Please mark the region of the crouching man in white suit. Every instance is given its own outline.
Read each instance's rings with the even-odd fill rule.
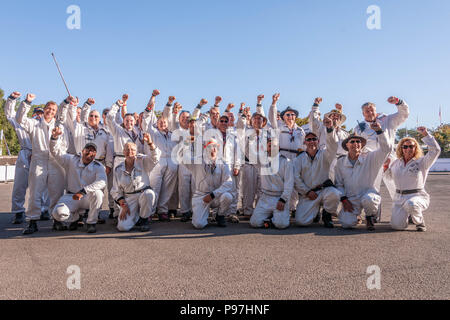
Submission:
[[[262,161],[260,166],[261,186],[261,195],[259,199],[250,221],[251,227],[260,228],[264,226],[268,227],[271,225],[278,229],[285,229],[289,227],[290,223],[290,209],[289,204],[294,187],[294,181],[292,161],[285,156],[280,154],[276,148],[272,146],[272,138],[267,138],[267,149],[268,161]],[[271,155],[273,150],[276,155]]]
[[[323,208],[322,218],[325,228],[333,228],[332,218],[332,214],[336,214],[340,199],[340,193],[334,186],[330,178],[330,167],[334,160],[338,147],[338,136],[331,119],[327,118],[323,121],[327,129],[324,137],[326,140],[325,148],[319,149],[320,139],[314,132],[307,133],[305,139],[306,151],[293,160],[294,164],[295,190],[299,193],[299,201],[296,212],[296,224],[299,226],[307,226],[320,219],[319,213],[321,205]]]
[[[207,226],[210,209],[218,210],[216,218],[219,227],[226,227],[225,216],[228,212],[233,200],[232,191],[233,193],[233,182],[228,165],[225,164],[217,159],[219,145],[215,139],[212,139],[204,145],[204,154],[203,159],[199,159],[201,155],[196,155],[191,163],[183,163],[192,173],[195,185],[192,201],[193,216],[192,221],[193,226],[197,229],[202,229]]]
[[[119,204],[121,208],[117,227],[119,231],[124,232],[131,230],[135,226],[140,227],[140,232],[145,232],[149,231],[149,219],[153,212],[157,196],[150,186],[149,173],[158,160],[156,147],[152,141],[149,134],[145,132],[144,137],[144,141],[148,146],[144,146],[144,151],[147,155],[137,154],[137,148],[136,144],[129,142],[125,144],[124,149],[125,161],[118,166],[114,172],[114,183],[111,192],[114,199]]]
[[[340,214],[339,218],[343,228],[354,228],[357,224],[359,214],[360,216],[363,209],[366,215],[367,229],[371,231],[375,230],[374,224],[374,220],[379,211],[381,200],[379,185],[377,182],[377,178],[385,160],[391,149],[386,132],[382,130],[380,123],[376,122],[371,124],[371,129],[375,131],[378,137],[379,149],[365,153],[361,153],[367,142],[365,138],[353,134],[343,141],[342,146],[348,152],[348,156],[343,156],[338,159],[335,171],[335,183],[342,196],[341,201],[342,201],[343,209]]]
[[[81,156],[68,154],[59,147],[58,140],[62,132],[59,127],[55,127],[52,132],[50,144],[50,151],[52,155],[56,160],[65,170],[67,177],[67,193],[59,199],[52,214],[54,218],[54,230],[59,231],[67,230],[63,222],[70,223],[69,230],[76,230],[78,225],[79,211],[89,209],[87,224],[87,233],[96,233],[96,225],[98,221],[98,215],[102,205],[104,196],[103,190],[106,186],[106,182],[107,178],[104,166],[95,160],[97,152],[97,147],[94,143],[89,143],[83,148]]]

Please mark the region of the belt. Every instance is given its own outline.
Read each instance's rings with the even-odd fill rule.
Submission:
[[[422,189],[413,189],[409,190],[396,190],[396,193],[403,195],[418,193],[424,190]]]
[[[294,150],[281,148],[278,150],[292,153],[299,155],[303,152],[303,150],[299,151],[301,150]]]
[[[127,195],[132,195],[141,193],[147,190],[151,189],[151,187],[149,186],[145,187],[143,189],[130,193],[124,193]]]
[[[124,157],[126,156],[118,154],[114,154],[114,158],[118,157],[122,158],[126,158]]]

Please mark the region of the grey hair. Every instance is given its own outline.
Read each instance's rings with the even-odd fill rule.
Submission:
[[[371,102],[366,102],[368,103],[363,104],[361,108],[362,108],[363,111],[365,109],[363,108],[369,107],[371,106],[375,108],[376,106],[375,104]]]

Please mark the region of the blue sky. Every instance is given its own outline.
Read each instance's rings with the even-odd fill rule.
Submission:
[[[0,54],[0,87],[7,93],[16,90],[36,93],[38,103],[62,99],[67,95],[49,53],[55,52],[72,94],[83,100],[91,96],[97,100],[96,108],[108,107],[125,92],[130,93],[129,110],[138,112],[144,108],[153,89],[157,88],[162,92],[157,105],[161,109],[169,95],[175,95],[187,110],[192,110],[204,96],[211,102],[217,94],[224,98],[223,110],[228,102],[245,102],[254,107],[257,95],[263,93],[267,96],[264,105],[267,111],[273,93],[281,92],[280,107],[293,106],[306,116],[316,95],[324,98],[322,110],[327,111],[337,102],[341,102],[348,117],[347,126],[352,127],[362,118],[360,106],[367,101],[376,102],[379,112],[391,113],[397,109],[385,100],[392,94],[405,99],[412,109],[407,124],[411,129],[418,122],[430,127],[437,127],[439,106],[442,105],[444,122],[450,122],[450,0],[415,1],[409,0],[276,1],[256,0],[198,1],[87,1],[81,0],[61,1],[18,1],[2,2],[2,17],[0,21],[0,34],[4,44]],[[73,3],[81,8],[81,30],[68,30],[66,8]],[[381,30],[370,30],[365,26],[369,15],[365,12],[371,4],[381,8]]]

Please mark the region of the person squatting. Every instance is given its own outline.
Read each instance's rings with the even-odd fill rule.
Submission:
[[[38,231],[37,221],[53,219],[53,231],[75,230],[84,224],[88,233],[95,233],[97,224],[106,223],[99,215],[107,193],[110,219],[114,219],[118,231],[125,232],[134,228],[144,232],[150,231],[150,222],[155,215],[161,221],[170,221],[179,211],[182,222],[192,221],[193,228],[202,229],[211,221],[224,228],[228,222],[237,223],[246,216],[254,228],[288,228],[293,217],[296,225],[304,227],[322,221],[325,228],[334,228],[333,217],[345,228],[354,228],[365,219],[367,230],[374,231],[376,223],[381,221],[381,181],[385,183],[393,200],[391,227],[396,230],[404,230],[413,223],[418,231],[426,231],[423,213],[430,205],[430,195],[424,190],[429,170],[440,155],[440,147],[424,126],[418,128],[429,151],[425,156],[418,141],[411,137],[403,138],[395,148],[395,132],[408,118],[409,108],[405,101],[392,96],[388,100],[398,111],[389,115],[377,113],[375,104],[367,103],[362,106],[363,119],[351,134],[342,127],[346,119],[341,103],[321,118],[320,106],[322,99],[316,97],[310,113],[308,125],[301,127],[295,124],[300,112],[290,107],[280,112],[277,107],[280,94],[274,94],[267,118],[263,109],[264,94],[257,97],[256,113],[242,103],[236,119],[232,110],[235,106],[230,103],[224,113],[220,113],[221,97],[216,97],[214,105],[205,111],[208,100],[202,99],[191,114],[171,95],[160,116],[155,112],[156,99],[161,93],[155,89],[147,106],[140,115],[127,112],[128,94],[100,113],[92,108],[96,101],[91,97],[79,108],[79,99],[70,96],[59,105],[50,100],[43,108],[34,108],[32,118],[28,117],[35,95],[29,93],[16,109],[21,93],[13,91],[5,105],[6,116],[15,129],[21,146],[16,166],[12,202],[13,224],[22,224],[26,216],[27,226],[22,233],[29,235]],[[29,200],[25,211],[25,195],[28,188]]]

